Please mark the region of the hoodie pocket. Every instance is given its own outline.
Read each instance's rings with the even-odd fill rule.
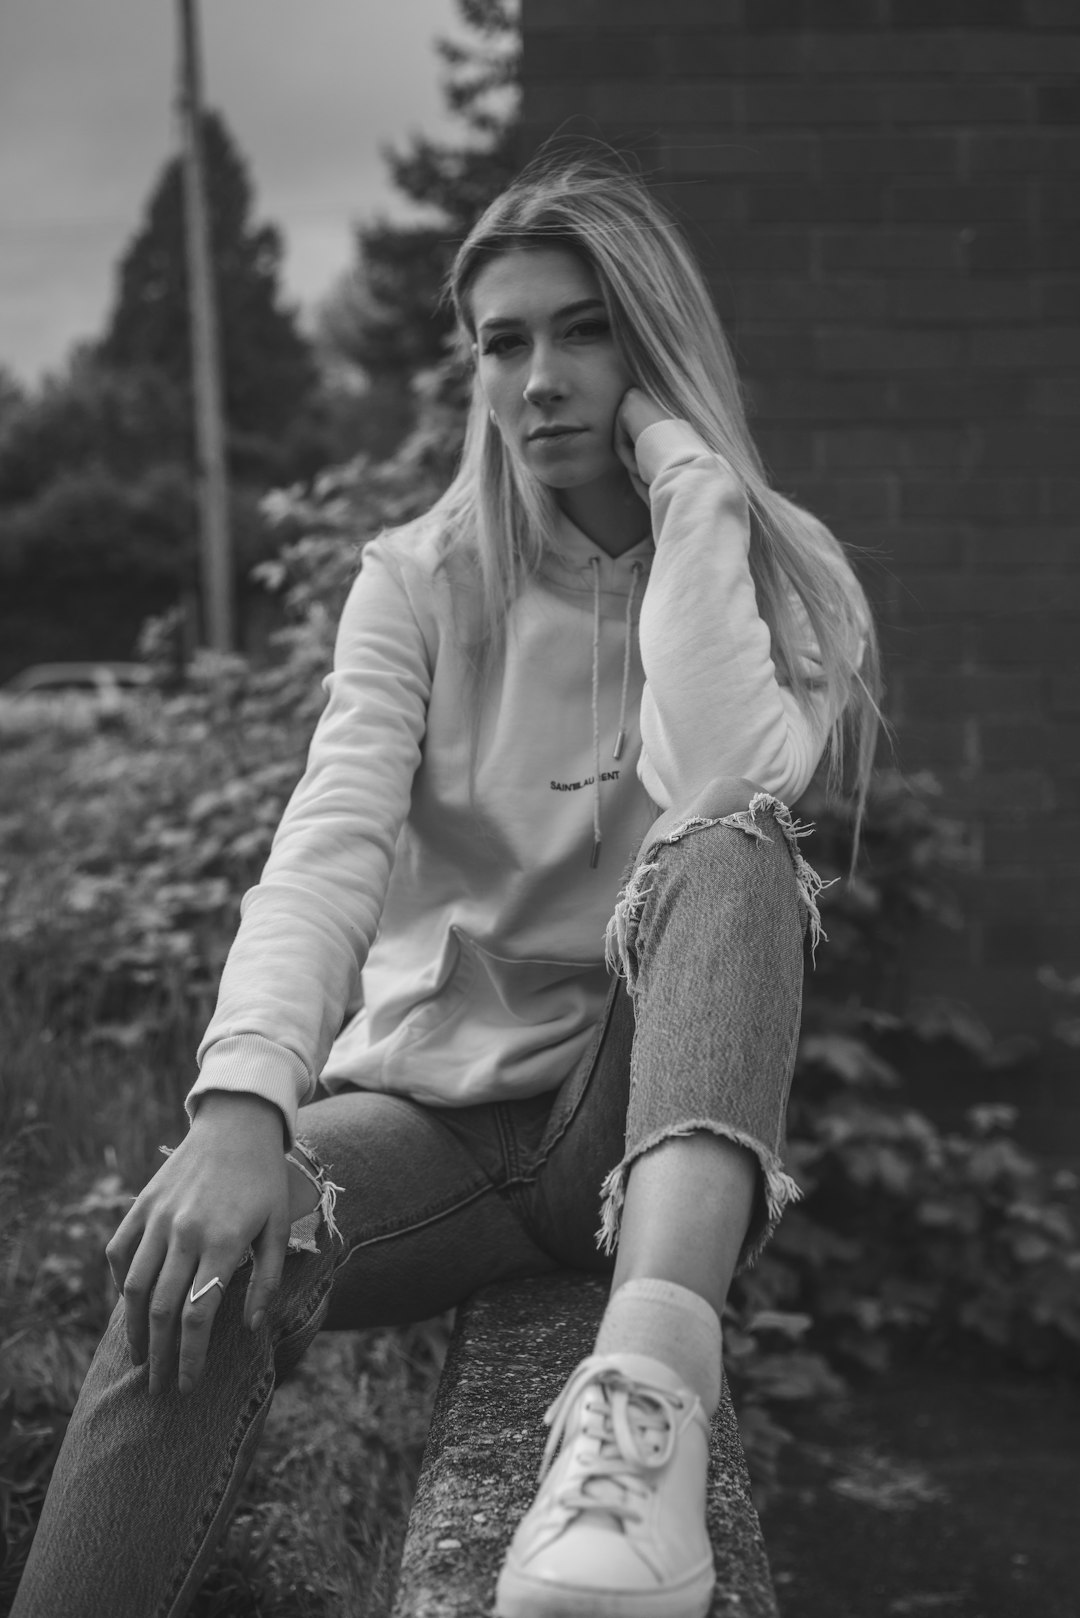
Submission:
[[[388,1038],[388,1044],[396,1053],[434,1033],[460,1010],[467,998],[476,975],[477,958],[468,941],[456,926],[450,926],[434,987],[414,1002]]]
[[[446,935],[441,956],[426,985],[399,979],[394,985],[396,1003],[386,1004],[379,995],[365,995],[365,1002],[343,1026],[335,1040],[322,1073],[322,1080],[332,1088],[339,1084],[398,1087],[399,1055],[408,1065],[408,1053],[415,1044],[429,1040],[452,1017],[466,999],[475,970],[475,960],[462,948],[461,934],[452,926]]]
[[[448,1101],[486,1089],[499,1094],[520,1086],[525,1094],[555,1084],[570,1047],[586,1036],[602,1010],[609,981],[604,963],[509,958],[497,956],[454,929],[456,960],[448,976],[423,1003],[415,1004],[384,1045],[384,1083]]]

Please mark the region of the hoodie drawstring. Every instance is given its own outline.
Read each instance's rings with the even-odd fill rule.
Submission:
[[[593,638],[592,653],[592,711],[594,763],[593,784],[593,845],[590,861],[590,868],[595,870],[599,861],[601,849],[600,753],[599,694],[599,663],[601,615],[600,560],[595,556],[589,559],[593,571],[594,591]]]
[[[617,736],[612,755],[616,761],[620,759],[625,741],[626,706],[628,694],[631,660],[632,630],[632,615],[638,582],[643,570],[643,563],[635,562],[632,568],[630,589],[627,600],[624,633],[624,652],[623,675]]]
[[[592,659],[593,783],[593,845],[589,867],[594,870],[599,862],[602,841],[599,695],[600,673],[601,577],[600,558],[590,557],[590,566],[593,572],[594,598]],[[617,761],[621,756],[625,741],[626,710],[628,698],[632,643],[632,616],[638,583],[644,565],[637,561],[633,566],[625,616],[623,674],[618,729],[612,756]]]

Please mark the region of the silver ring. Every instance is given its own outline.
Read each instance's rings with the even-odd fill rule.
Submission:
[[[195,1287],[195,1282],[193,1278],[189,1295],[189,1303],[194,1304],[213,1287],[217,1286],[224,1295],[225,1287],[219,1277],[215,1276],[208,1281],[196,1292]]]

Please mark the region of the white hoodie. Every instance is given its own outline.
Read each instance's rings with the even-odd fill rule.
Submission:
[[[451,608],[451,583],[429,524],[422,522],[369,543],[340,623],[328,701],[313,738],[306,771],[285,812],[259,885],[247,892],[187,1108],[211,1089],[257,1093],[281,1108],[291,1143],[298,1109],[320,1077],[329,1090],[351,1085],[396,1092],[439,1107],[530,1095],[556,1087],[573,1069],[601,1013],[608,985],[603,937],[630,860],[658,811],[706,802],[711,781],[743,777],[789,803],[805,790],[821,755],[831,716],[820,707],[809,718],[777,679],[748,564],[749,524],[745,494],[730,468],[683,422],[663,420],[640,434],[635,453],[650,495],[653,536],[613,559],[564,519],[554,553],[511,609],[504,669],[482,699],[474,788],[471,792],[467,666]],[[603,831],[598,863],[591,865],[597,818]],[[612,757],[621,723],[627,734],[619,758]]]

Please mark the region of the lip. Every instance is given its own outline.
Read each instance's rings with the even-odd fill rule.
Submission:
[[[528,434],[528,441],[533,442],[565,438],[586,432],[588,428],[567,424],[549,424],[537,428]]]

